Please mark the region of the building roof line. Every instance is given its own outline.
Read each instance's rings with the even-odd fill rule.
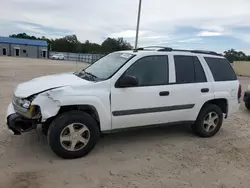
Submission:
[[[47,47],[48,45],[48,43],[46,41],[42,40],[25,39],[18,38],[6,37],[1,37],[0,35],[0,43],[16,44],[24,45],[39,46]]]

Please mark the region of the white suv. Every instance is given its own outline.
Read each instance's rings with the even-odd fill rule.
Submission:
[[[40,123],[45,134],[47,134],[49,145],[56,154],[63,158],[76,158],[84,156],[93,149],[101,133],[119,129],[151,125],[179,123],[190,123],[193,131],[201,137],[211,137],[218,132],[222,124],[222,120],[238,110],[241,88],[236,76],[229,62],[222,56],[214,52],[178,50],[164,47],[160,48],[143,48],[133,51],[122,51],[109,54],[87,68],[77,73],[65,73],[37,78],[21,84],[15,89],[12,103],[8,106],[7,117],[7,125],[16,135],[35,129]]]

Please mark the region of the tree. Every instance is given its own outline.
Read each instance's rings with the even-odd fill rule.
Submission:
[[[235,61],[240,61],[249,60],[250,58],[250,56],[248,56],[244,53],[241,51],[239,51],[239,52],[233,49],[229,49],[231,50],[228,50],[224,52],[224,56],[232,63]]]
[[[115,38],[108,38],[102,43],[101,47],[102,45],[103,50],[107,51],[105,52],[110,52],[124,50],[128,50],[132,49],[132,46],[127,42],[122,39],[124,38],[113,39]]]
[[[30,39],[35,39],[33,40],[40,39],[35,37],[36,36],[30,36],[25,33],[20,33],[18,34],[14,34],[9,36],[9,37],[16,38]]]
[[[11,37],[18,38],[32,39],[37,40],[45,40],[48,44],[48,49],[53,51],[64,52],[85,53],[109,53],[115,51],[132,49],[132,46],[126,41],[122,38],[115,39],[113,38],[107,38],[107,39],[103,41],[102,45],[100,45],[96,43],[92,43],[88,40],[85,41],[85,43],[82,43],[78,40],[76,35],[70,35],[60,38],[54,39],[56,40],[45,38],[47,37],[43,36],[40,38],[38,38],[34,36],[30,36],[25,33],[21,33],[17,34],[13,34],[9,36]]]
[[[78,40],[76,35],[67,35],[69,36],[65,36],[64,39],[68,42],[72,44],[76,44],[80,43]]]

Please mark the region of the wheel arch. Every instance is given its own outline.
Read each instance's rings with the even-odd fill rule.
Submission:
[[[100,123],[100,119],[97,109],[92,105],[87,104],[85,105],[69,105],[61,106],[60,110],[59,110],[58,114],[61,114],[68,111],[74,110],[78,111],[82,111],[91,115],[98,123],[99,125]]]
[[[208,104],[212,104],[216,105],[221,108],[222,112],[227,115],[226,116],[225,118],[227,117],[228,111],[228,100],[224,98],[219,98],[217,99],[213,99],[208,101],[203,104],[200,110],[201,111],[204,107],[205,106]]]
[[[45,124],[47,124],[47,128],[49,128],[50,124],[57,116],[66,112],[73,111],[81,111],[87,113],[93,117],[96,121],[99,127],[99,130],[101,130],[100,123],[100,117],[98,112],[96,108],[92,105],[63,105],[65,106],[61,106],[57,114],[56,115],[56,116],[51,117],[47,119],[46,118]]]

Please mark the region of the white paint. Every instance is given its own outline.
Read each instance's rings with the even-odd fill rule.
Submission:
[[[237,93],[239,85],[239,81],[214,82],[212,74],[207,64],[204,59],[202,54],[197,54],[206,75],[208,82],[204,83],[174,84],[176,80],[175,69],[173,55],[195,55],[194,53],[186,52],[167,52],[145,51],[134,52],[130,51],[130,53],[137,55],[128,62],[114,75],[108,80],[96,82],[87,81],[76,76],[72,73],[66,73],[41,77],[18,85],[14,93],[15,97],[26,98],[39,93],[32,102],[32,105],[36,105],[40,106],[42,117],[42,122],[51,117],[56,116],[62,106],[75,105],[88,105],[94,107],[97,111],[100,120],[101,130],[105,131],[122,128],[163,123],[182,121],[196,120],[199,112],[204,103],[212,99],[218,99],[222,98],[227,100],[228,104],[228,116],[238,110],[239,106],[237,97]],[[141,58],[149,55],[168,55],[169,59],[169,77],[170,85],[144,87],[124,88],[115,88],[114,85],[124,72],[134,63]],[[185,110],[178,110],[155,113],[151,113],[123,116],[112,116],[113,111],[160,107],[168,106],[185,105],[186,104],[195,104],[194,108]],[[11,103],[8,108],[7,116],[15,112]],[[160,91],[170,91],[170,96],[159,96]],[[201,93],[201,88],[209,88],[209,93]],[[204,56],[215,57],[211,55]]]
[[[61,73],[63,74],[58,74],[47,76],[45,76],[33,79],[27,82],[22,83],[18,85],[14,93],[16,97],[25,98],[31,95],[47,90],[47,89],[59,87],[73,85],[80,85],[93,84],[93,83],[82,79],[78,77],[71,73]]]
[[[40,107],[42,118],[42,122],[43,122],[47,119],[57,114],[61,106],[59,101],[55,100],[50,96],[50,92],[46,92],[37,96],[32,103],[32,105],[36,105]]]
[[[12,104],[11,102],[8,106],[5,120],[6,120],[6,124],[7,122],[7,117],[12,114],[16,113]]]
[[[62,54],[54,54],[51,58],[51,59],[64,60],[65,58],[66,57]]]

